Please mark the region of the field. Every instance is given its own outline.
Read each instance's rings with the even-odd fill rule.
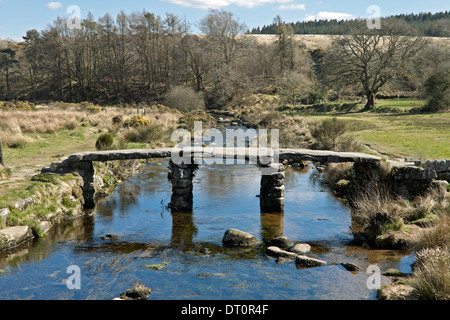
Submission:
[[[356,107],[355,111],[345,112],[287,112],[291,115],[301,116],[313,120],[318,120],[335,117],[346,122],[348,129],[347,135],[351,135],[368,148],[364,152],[382,156],[386,158],[404,158],[408,157],[422,160],[448,158],[450,157],[450,113],[419,114],[409,113],[410,109],[423,106],[426,101],[411,99],[386,99],[377,101],[376,112],[357,112],[361,107]]]
[[[113,125],[112,117],[119,116],[128,119],[136,115],[137,110],[133,108],[124,108],[108,107],[99,112],[80,110],[80,107],[65,109],[42,106],[34,111],[24,111],[20,110],[10,111],[0,110],[0,138],[3,142],[3,148],[6,170],[0,165],[0,206],[26,195],[26,188],[30,182],[30,178],[52,162],[76,152],[92,151],[96,150],[95,144],[99,136],[104,133],[112,133],[115,143],[114,148],[119,149],[148,148],[160,146],[161,140],[147,143],[130,138],[126,133],[133,132],[131,128],[123,128],[122,124]],[[147,116],[151,124],[159,127],[158,136],[165,130],[172,132],[172,127],[180,117],[178,113],[173,113],[166,109],[159,112],[156,116],[152,115]]]

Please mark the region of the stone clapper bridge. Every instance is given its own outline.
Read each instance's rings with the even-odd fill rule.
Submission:
[[[216,149],[209,147],[185,147],[181,149],[170,148],[156,149],[137,149],[102,151],[77,153],[52,163],[50,167],[42,169],[42,173],[66,174],[76,172],[80,174],[84,181],[83,192],[85,209],[91,209],[95,207],[94,195],[96,191],[94,185],[95,170],[92,162],[101,162],[123,160],[165,158],[171,158],[170,165],[171,173],[172,193],[171,202],[169,206],[172,212],[188,212],[193,210],[193,179],[196,166],[192,159],[213,159],[217,164],[219,159],[225,159],[233,163],[237,160],[259,163],[262,167],[260,195],[261,212],[274,213],[284,211],[284,166],[281,162],[285,160],[298,161],[307,161],[325,163],[332,163],[351,162],[363,169],[369,169],[373,164],[377,165],[381,159],[378,157],[362,153],[342,152],[302,149],[276,149],[276,150],[256,148],[219,148],[219,153]],[[172,161],[175,157],[180,160],[180,156],[187,161]]]

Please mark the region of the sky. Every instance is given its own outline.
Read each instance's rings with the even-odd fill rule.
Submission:
[[[258,26],[269,25],[278,14],[286,22],[304,21],[318,19],[329,19],[368,18],[373,15],[374,11],[368,11],[369,6],[378,6],[381,17],[403,13],[436,12],[450,10],[450,4],[449,0],[398,0],[350,0],[346,1],[326,0],[189,0],[129,0],[125,1],[107,0],[62,0],[58,1],[38,0],[0,0],[0,39],[21,40],[28,30],[32,29],[43,30],[58,17],[68,17],[76,13],[71,9],[78,8],[82,19],[90,12],[97,18],[107,13],[114,16],[122,10],[127,13],[145,10],[164,17],[167,13],[171,13],[187,20],[191,25],[191,32],[198,33],[196,25],[207,14],[209,9],[223,9],[230,12],[250,29]]]

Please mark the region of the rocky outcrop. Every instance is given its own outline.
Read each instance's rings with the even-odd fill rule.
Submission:
[[[33,238],[33,233],[31,228],[27,226],[15,226],[4,229],[0,230],[0,251],[13,248]]]
[[[250,234],[246,232],[236,229],[228,229],[225,233],[223,237],[222,242],[224,246],[233,247],[249,247],[256,246],[259,244],[259,240],[257,238]]]

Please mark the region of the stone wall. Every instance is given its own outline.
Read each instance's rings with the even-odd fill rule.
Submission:
[[[354,187],[359,190],[367,189],[371,185],[379,183],[386,187],[394,194],[408,200],[412,200],[417,196],[424,195],[433,184],[434,180],[439,180],[440,178],[436,171],[424,166],[424,168],[413,166],[395,166],[391,168],[386,164],[354,163]]]
[[[430,171],[435,171],[437,179],[440,180],[445,180],[449,182],[450,182],[450,160],[446,159],[448,160],[429,160],[422,164],[422,166],[425,170]]]

